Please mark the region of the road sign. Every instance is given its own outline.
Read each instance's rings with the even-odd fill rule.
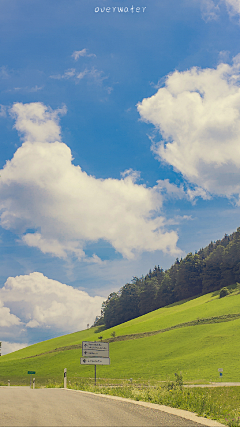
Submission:
[[[80,362],[80,364],[85,365],[110,365],[110,358],[106,357],[93,357],[89,358],[81,357]]]
[[[87,350],[102,350],[109,351],[109,343],[102,342],[98,342],[94,341],[94,342],[87,341],[83,341],[82,344],[82,351]]]
[[[33,373],[33,375],[37,372],[33,371],[27,371],[29,372],[27,373],[32,375]]]
[[[107,350],[84,350],[86,349],[82,350],[82,356],[85,357],[109,357],[109,351]]]
[[[219,372],[223,372],[223,368],[219,368],[218,371]]]

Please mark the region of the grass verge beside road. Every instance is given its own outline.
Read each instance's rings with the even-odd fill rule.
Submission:
[[[97,393],[127,398],[139,401],[144,401],[186,410],[196,413],[200,416],[219,421],[221,423],[230,427],[240,427],[240,387],[227,387],[197,388],[192,389],[180,387],[176,382],[170,382],[165,384],[154,386],[142,386],[135,384],[128,384],[124,383],[120,386],[89,385],[84,380],[79,383],[72,384],[70,388]]]

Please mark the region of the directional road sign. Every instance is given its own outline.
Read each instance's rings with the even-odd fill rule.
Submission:
[[[33,373],[33,375],[37,372],[33,371],[27,371],[29,372],[27,373],[32,375]]]
[[[82,352],[83,357],[109,357],[109,351],[107,350],[87,350],[83,349]]]
[[[109,351],[109,343],[102,342],[98,342],[94,341],[94,342],[87,341],[83,341],[82,344],[82,350],[104,350]]]
[[[83,365],[110,365],[110,358],[106,357],[93,357],[89,358],[81,357],[80,362]]]

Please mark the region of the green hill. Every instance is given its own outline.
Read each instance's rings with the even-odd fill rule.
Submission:
[[[102,331],[97,327],[53,339],[33,345],[0,358],[0,383],[6,384],[9,378],[12,384],[28,384],[29,379],[26,371],[31,370],[36,371],[36,382],[45,386],[48,382],[62,383],[64,367],[68,369],[68,380],[72,382],[77,381],[81,378],[93,378],[94,366],[81,366],[80,362],[82,341],[97,341],[99,336],[104,340],[110,341],[110,350],[111,366],[97,366],[97,376],[101,378],[154,380],[163,381],[167,379],[174,379],[174,372],[182,372],[184,382],[206,382],[219,380],[218,368],[223,368],[223,381],[240,381],[239,355],[240,351],[240,284],[230,287],[230,294],[220,299],[218,291],[191,300],[179,302],[152,312],[110,329]],[[116,336],[112,336],[114,331]]]
[[[183,300],[216,291],[227,286],[240,282],[240,226],[237,231],[228,236],[227,234],[220,240],[211,243],[194,254],[190,252],[184,259],[176,259],[175,263],[168,269],[164,271],[162,268],[155,266],[153,270],[150,269],[148,274],[139,278],[135,276],[132,278],[131,283],[127,283],[117,292],[112,292],[102,304],[101,316],[97,316],[95,320],[94,326],[105,325],[108,329],[158,309]]]

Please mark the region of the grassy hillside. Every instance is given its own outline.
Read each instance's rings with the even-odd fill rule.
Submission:
[[[101,335],[104,340],[110,340],[110,350],[111,366],[97,366],[97,376],[103,378],[120,378],[125,379],[160,380],[173,379],[175,372],[182,372],[184,381],[198,382],[215,381],[219,380],[218,368],[223,368],[223,381],[240,381],[239,357],[240,349],[240,285],[231,288],[231,294],[219,300],[219,292],[208,294],[192,300],[174,304],[155,311],[108,330],[102,331],[96,328],[78,332],[43,342],[4,356],[0,357],[0,383],[6,383],[7,379],[11,379],[12,383],[28,383],[27,370],[36,370],[36,381],[43,384],[62,381],[64,367],[68,368],[68,381],[76,381],[81,377],[93,377],[94,366],[80,366],[81,348],[81,340],[94,341]],[[117,334],[114,339],[111,335],[113,330]]]

